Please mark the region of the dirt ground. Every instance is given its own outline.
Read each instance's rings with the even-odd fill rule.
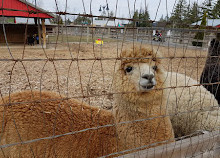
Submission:
[[[83,43],[79,44],[74,43],[68,44],[49,45],[45,50],[39,47],[27,47],[25,48],[21,46],[18,47],[14,46],[9,49],[5,47],[0,49],[0,90],[2,95],[6,95],[10,92],[33,89],[40,90],[50,90],[58,92],[68,97],[86,97],[82,100],[92,105],[103,107],[109,107],[112,103],[112,95],[108,94],[112,91],[112,78],[116,63],[116,58],[121,52],[122,48],[126,48],[133,45],[130,43],[106,43],[102,46]],[[164,68],[169,71],[173,71],[185,74],[199,81],[200,75],[204,66],[207,54],[207,51],[199,49],[182,48],[178,48],[159,46],[155,46],[149,45],[160,52],[164,58],[163,63]],[[21,62],[19,61],[12,61],[7,59],[12,59],[10,51],[14,59],[25,59]],[[81,59],[77,61],[70,59]],[[56,60],[46,60],[54,58]],[[93,60],[95,59],[102,59],[100,60]]]

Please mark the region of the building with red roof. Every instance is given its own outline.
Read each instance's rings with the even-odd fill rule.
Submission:
[[[1,17],[0,40],[1,43],[7,43],[5,42],[12,43],[23,43],[27,41],[27,37],[36,34],[41,35],[38,37],[42,36],[42,41],[45,46],[46,44],[46,34],[45,19],[48,19],[55,18],[55,15],[52,14],[43,9],[38,7],[35,5],[30,3],[25,0],[0,0],[0,17]],[[16,17],[26,18],[28,22],[28,18],[33,18],[35,22],[35,24],[31,25],[27,23],[28,24],[16,24]],[[9,18],[14,18],[14,22],[12,23],[7,23],[5,20]],[[3,29],[3,25],[4,27],[6,29]],[[8,38],[5,38],[5,34],[6,36]],[[39,37],[40,41],[41,43],[41,37],[40,39]]]
[[[220,26],[220,19],[207,19],[207,20],[206,24],[207,22],[206,26],[208,27],[215,28],[219,28]],[[202,21],[202,20],[199,21],[192,24],[190,25],[195,26],[200,26]]]

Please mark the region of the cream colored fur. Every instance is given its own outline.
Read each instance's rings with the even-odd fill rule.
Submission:
[[[166,77],[166,85],[169,87],[178,87],[176,88],[172,88],[166,89],[167,101],[167,107],[171,115],[171,119],[174,130],[175,136],[184,136],[195,132],[204,130],[211,131],[219,129],[220,125],[220,111],[218,103],[213,94],[212,94],[202,86],[199,86],[199,83],[195,80],[185,75],[173,72],[163,72]]]
[[[117,129],[117,133],[121,143],[122,149],[126,149],[130,147],[134,148],[147,146],[153,143],[169,142],[173,140],[173,130],[171,124],[170,119],[167,115],[166,110],[166,100],[163,88],[166,86],[161,82],[165,79],[161,69],[160,59],[159,59],[157,54],[150,49],[144,48],[137,48],[136,48],[124,51],[123,51],[121,56],[123,59],[121,60],[115,76],[114,77],[114,87],[115,91],[113,108],[116,124]],[[146,79],[142,77],[148,75],[155,75],[151,83]],[[156,85],[151,89],[147,89],[143,86],[149,84]],[[134,69],[130,72],[126,72],[126,69],[130,67]],[[154,66],[157,66],[157,70],[153,70]]]
[[[195,80],[185,75],[174,72],[166,72],[162,67],[159,59],[150,61],[147,54],[143,53],[144,50],[137,48],[132,50],[123,52],[121,57],[126,57],[121,62],[120,68],[118,70],[117,74],[121,74],[115,77],[115,87],[118,92],[125,92],[125,94],[115,94],[114,112],[117,113],[116,122],[122,122],[137,119],[142,119],[147,117],[145,116],[150,116],[151,109],[155,110],[153,115],[157,114],[155,109],[160,108],[162,112],[161,115],[164,115],[166,110],[169,113],[174,131],[176,137],[188,135],[200,131],[212,131],[220,128],[220,112],[218,104],[214,96]],[[141,95],[142,90],[140,85],[142,73],[154,74],[157,83],[154,89],[166,88],[163,90],[152,90],[148,92],[147,91]],[[119,135],[127,135],[127,137],[133,137],[134,140],[141,144],[132,134],[132,130],[119,131]],[[130,73],[125,74],[125,69],[127,66],[131,66],[135,69]],[[154,72],[152,68],[156,64],[158,67],[158,71]],[[155,56],[152,55],[153,58],[160,57],[160,53],[154,53]],[[128,129],[132,129],[130,126],[122,125]],[[135,59],[140,56],[143,59]],[[134,125],[134,132],[137,128]],[[125,140],[123,144],[128,144]],[[132,112],[134,111],[139,111],[136,113]],[[127,58],[133,59],[131,61]],[[133,93],[126,93],[128,92],[135,92]],[[147,53],[150,53],[149,49]]]

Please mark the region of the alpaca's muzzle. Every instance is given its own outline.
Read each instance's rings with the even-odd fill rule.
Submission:
[[[142,76],[139,83],[141,91],[142,90],[143,91],[147,91],[153,89],[156,84],[155,76],[152,74],[146,74],[142,75]]]

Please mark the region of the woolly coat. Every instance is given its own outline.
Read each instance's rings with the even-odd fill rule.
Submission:
[[[78,158],[87,157],[97,157],[109,154],[117,151],[117,140],[115,128],[114,126],[101,127],[107,125],[114,125],[114,120],[112,114],[108,111],[102,110],[98,108],[89,106],[77,100],[72,99],[70,100],[66,100],[61,96],[56,93],[49,92],[25,91],[13,94],[11,96],[0,99],[0,118],[1,124],[0,145],[12,144],[10,146],[3,148],[0,153],[0,157],[9,157],[13,158],[20,157],[24,158],[33,157],[59,157],[57,158],[74,157]],[[67,133],[67,135],[61,137],[61,135]],[[54,138],[47,138],[54,136]],[[21,142],[27,142],[24,144]],[[36,139],[43,138],[40,140]],[[60,135],[60,137],[55,136]],[[31,140],[36,140],[32,142]],[[88,129],[90,130],[83,130]]]
[[[9,157],[87,157],[97,157],[124,150],[136,148],[142,149],[170,142],[174,140],[174,135],[170,119],[167,115],[164,102],[163,90],[159,90],[146,93],[141,93],[137,92],[123,95],[116,95],[114,103],[114,117],[110,112],[86,105],[86,104],[73,99],[66,100],[61,96],[55,93],[49,92],[34,92],[27,91],[13,94],[9,97],[4,97],[0,103],[0,108],[1,134],[0,141],[1,145],[11,144],[8,148],[3,148],[0,157],[4,156]],[[122,69],[119,68],[114,79],[115,90],[125,90],[129,93],[135,88],[131,85],[129,89],[125,83],[129,83],[128,78],[121,76]],[[159,64],[160,60],[155,59],[155,55],[151,50],[142,49],[140,54],[137,50],[131,57],[149,57],[152,59],[146,60],[142,62],[154,62]],[[157,74],[157,87],[162,87],[161,73],[159,68]],[[122,62],[133,62],[137,60],[127,60]],[[123,57],[128,57],[124,51]],[[28,142],[22,145],[18,142]],[[68,133],[68,135],[63,136],[61,135]],[[54,138],[47,138],[55,135]],[[116,128],[113,124],[116,123]],[[41,138],[43,140],[37,140]]]
[[[174,136],[172,127],[169,116],[167,114],[165,102],[166,100],[163,89],[163,83],[164,77],[160,66],[162,61],[158,58],[158,55],[150,49],[144,48],[134,48],[134,49],[123,51],[121,55],[122,59],[117,70],[115,74],[113,83],[114,87],[114,99],[113,110],[115,118],[117,133],[118,137],[119,137],[122,149],[123,150],[130,148],[134,149],[139,147],[146,148],[162,144],[171,142],[174,140]],[[125,65],[131,65],[137,63],[145,63],[154,64],[158,66],[158,68],[155,74],[157,84],[156,85],[155,90],[151,90],[147,92],[141,92],[137,91],[135,87],[132,83],[129,78],[124,71]]]
[[[121,96],[116,94],[114,104],[114,118],[110,112],[95,107],[91,107],[75,99],[67,100],[55,93],[49,92],[34,92],[27,91],[13,94],[9,97],[4,97],[0,103],[0,118],[2,123],[1,128],[2,130],[0,140],[1,145],[12,144],[7,147],[3,148],[0,156],[13,157],[97,157],[124,150],[137,148],[142,149],[167,143],[174,141],[174,135],[170,119],[166,111],[163,89],[145,93],[128,93],[135,89],[131,84],[128,88],[126,83],[129,83],[128,78],[122,76],[122,69],[118,68],[114,80],[114,87],[116,91],[126,90],[127,94]],[[155,54],[148,50],[143,49],[140,53],[136,52],[135,57],[149,57],[152,59],[141,61],[145,62],[155,62],[160,68],[160,60],[155,58]],[[162,88],[163,84],[162,80],[163,76],[159,68],[157,71],[157,88]],[[18,142],[28,142],[22,145]],[[125,60],[126,63],[135,61]],[[47,138],[55,135],[54,138]],[[113,124],[116,123],[116,128]],[[70,133],[64,136],[61,135]],[[59,138],[55,136],[60,135]],[[136,55],[141,54],[141,56]],[[5,104],[8,106],[3,106]]]
[[[185,75],[174,72],[163,72],[166,77],[166,81],[165,82],[168,87],[174,87],[166,89],[167,106],[171,119],[172,124],[174,131],[176,137],[185,136],[201,130],[211,131],[216,130],[220,127],[220,110],[217,102],[213,94],[212,94],[202,86],[195,80]]]
[[[210,43],[208,54],[205,66],[201,75],[200,79],[200,83],[208,90],[214,95],[220,105],[220,102],[220,65],[220,41],[216,39],[213,39]],[[207,85],[210,84],[211,82],[211,85]],[[215,83],[217,84],[214,84]]]

